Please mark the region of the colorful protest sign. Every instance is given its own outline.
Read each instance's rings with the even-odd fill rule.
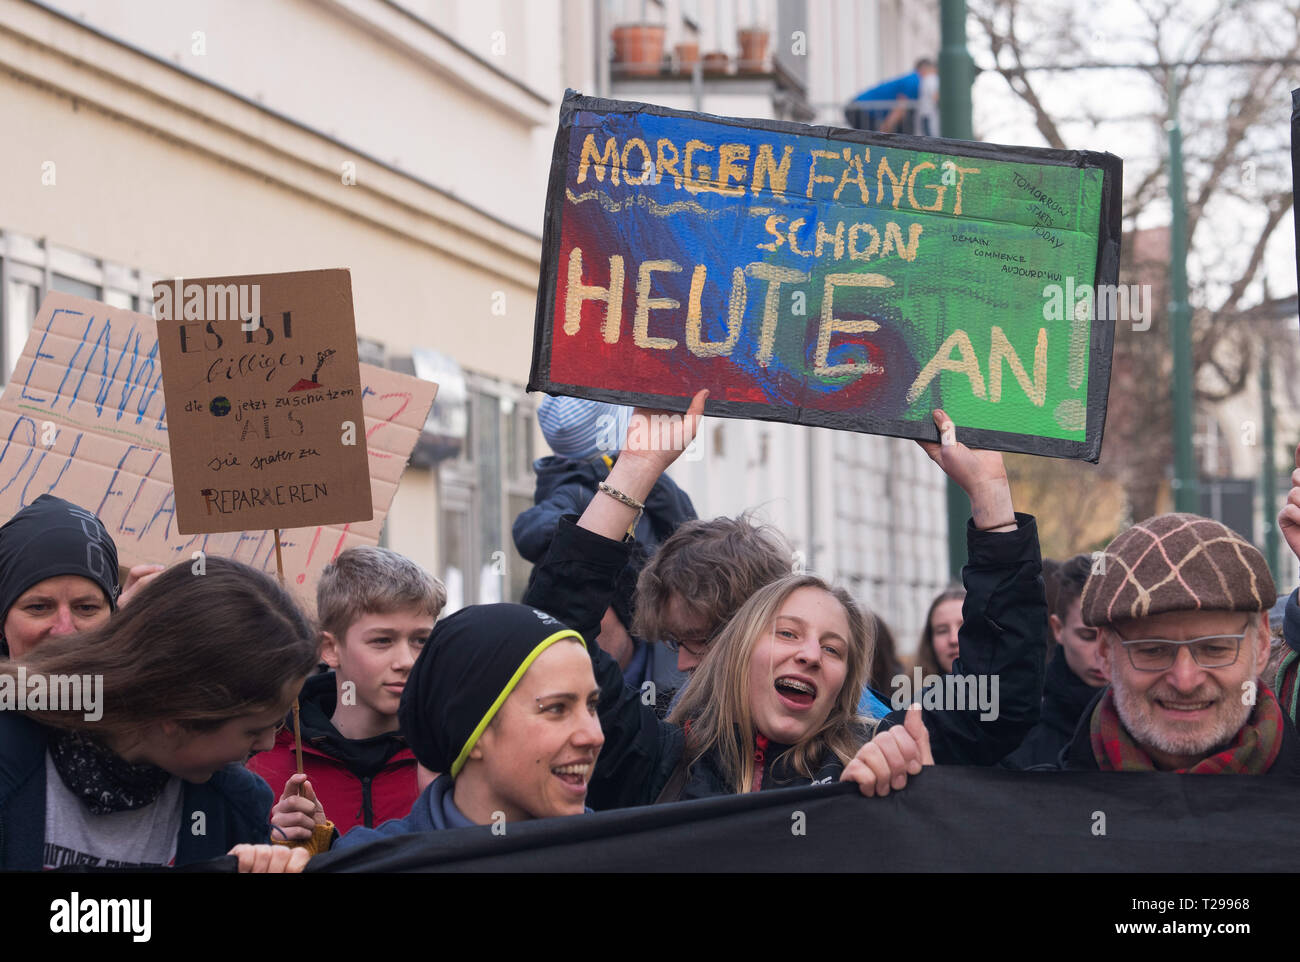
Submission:
[[[8,518],[45,492],[60,496],[98,514],[117,544],[120,561],[126,565],[188,561],[197,551],[234,558],[266,571],[275,571],[275,538],[267,529],[186,536],[178,531],[170,460],[168,423],[154,318],[62,293],[48,294],[0,401],[0,518]],[[365,426],[357,441],[367,447],[374,516],[367,522],[282,530],[281,542],[286,582],[308,601],[321,568],[341,551],[355,545],[376,544],[396,488],[437,392],[434,384],[367,364],[360,367]]]
[[[587,98],[568,92],[562,106],[549,188],[530,390],[681,410],[699,387],[711,388],[706,413],[935,440],[931,409],[943,406],[972,446],[1098,460],[1105,417],[1116,302],[1120,228],[1121,161],[1110,154],[1025,148],[716,117],[639,104]]]
[[[154,309],[164,385],[171,402],[171,453],[177,528],[185,534],[294,527],[370,520],[371,490],[364,439],[358,437],[363,421],[356,339],[349,272],[344,269],[164,281],[154,285]]]

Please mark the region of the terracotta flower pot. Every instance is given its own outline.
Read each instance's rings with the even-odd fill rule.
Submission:
[[[740,73],[762,73],[765,69],[765,63],[770,33],[766,28],[741,28],[737,33],[738,45],[740,50],[737,68]]]
[[[615,60],[620,66],[623,74],[636,76],[655,76],[661,71],[664,51],[665,31],[664,25],[642,24],[617,26],[612,30]]]
[[[675,45],[676,69],[679,74],[690,74],[700,58],[699,51],[699,44],[695,42],[688,42]]]
[[[703,69],[705,73],[715,75],[728,73],[729,63],[729,56],[724,52],[718,51],[714,51],[703,55]]]

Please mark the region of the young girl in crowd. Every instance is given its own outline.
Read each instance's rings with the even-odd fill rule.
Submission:
[[[211,556],[200,574],[186,562],[163,571],[103,626],[74,636],[49,637],[22,658],[0,663],[0,693],[26,688],[21,709],[0,711],[0,870],[34,870],[74,864],[107,866],[182,865],[224,854],[237,844],[241,870],[301,867],[301,861],[267,847],[239,845],[269,842],[266,814],[273,800],[264,782],[241,766],[252,752],[269,748],[282,718],[317,659],[315,632],[292,598],[265,574],[237,562]],[[37,684],[46,695],[38,702],[34,695]]]
[[[788,576],[751,596],[710,649],[667,723],[659,723],[639,693],[623,686],[615,663],[593,648],[594,674],[601,687],[599,710],[606,743],[587,798],[596,810],[846,778],[859,781],[865,795],[901,788],[929,757],[928,742],[937,732],[947,761],[991,765],[1035,723],[1041,689],[1043,602],[1034,519],[1014,514],[1000,454],[970,450],[956,442],[947,415],[935,412],[944,443],[924,445],[929,455],[971,496],[974,531],[970,533],[972,563],[966,571],[988,617],[966,628],[974,671],[1004,672],[1000,710],[988,719],[969,709],[920,713],[919,709],[892,712],[872,736],[855,711],[871,657],[870,630],[852,599],[813,577]],[[598,623],[628,549],[621,539],[633,528],[642,497],[693,436],[707,392],[700,392],[691,404],[681,433],[669,443],[659,437],[624,453],[578,523],[562,521],[548,556],[535,573],[524,602],[549,611],[587,636]],[[662,412],[637,412],[660,426],[669,420]]]
[[[947,588],[934,598],[928,610],[918,649],[918,662],[926,676],[949,674],[959,653],[958,642],[960,629],[963,621],[962,612],[966,592],[963,587],[956,585]]]

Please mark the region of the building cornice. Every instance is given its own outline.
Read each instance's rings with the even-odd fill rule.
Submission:
[[[31,0],[0,0],[0,72],[98,110],[109,116],[310,197],[339,210],[438,250],[443,254],[535,290],[541,250],[540,237],[509,224],[427,182],[396,169],[343,142]],[[344,184],[343,163],[355,163],[355,184]]]

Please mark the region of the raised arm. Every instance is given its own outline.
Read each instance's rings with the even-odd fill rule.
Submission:
[[[970,449],[956,440],[954,425],[941,409],[933,414],[941,435],[941,443],[920,442],[926,453],[971,497],[972,517],[967,527],[969,561],[962,573],[967,593],[959,637],[959,656],[951,671],[956,684],[943,682],[941,707],[923,711],[935,761],[940,764],[991,765],[1016,748],[1039,718],[1044,672],[1046,607],[1035,519],[1014,511],[1001,453]],[[902,724],[903,711],[892,712],[881,726]]]
[[[617,579],[628,558],[629,546],[623,540],[639,513],[628,501],[642,503],[657,480],[695,436],[707,391],[695,396],[686,416],[638,409],[633,413],[628,441],[605,482],[614,493],[599,492],[575,524],[572,518],[563,518],[543,563],[536,568],[523,602],[546,611],[584,635],[601,694],[598,709],[605,741],[588,789],[587,804],[597,810],[649,803],[655,799],[681,754],[683,742],[680,730],[656,719],[653,694],[627,688],[617,663],[596,644],[600,620],[613,597]]]
[[[697,432],[709,390],[701,390],[694,397],[685,415],[639,408],[634,410],[629,426],[627,439],[606,481],[581,516],[578,526],[608,538],[620,541],[639,518],[640,510],[627,501],[633,501],[642,505],[659,478],[689,445]],[[618,494],[609,494],[607,487]],[[627,500],[618,498],[621,493]]]

